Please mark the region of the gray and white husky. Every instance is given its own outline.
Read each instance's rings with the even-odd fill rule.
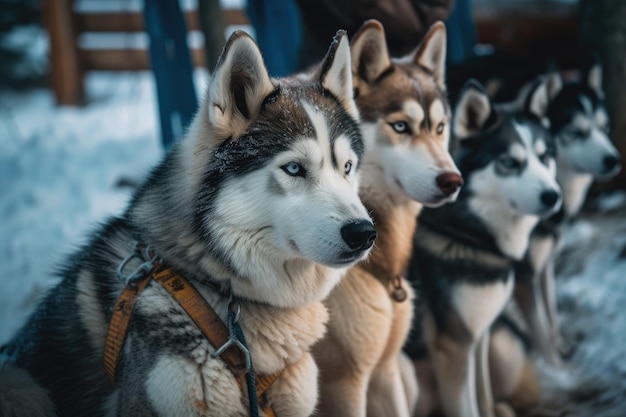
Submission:
[[[605,106],[600,63],[594,63],[584,71],[579,81],[560,84],[549,104],[548,115],[552,133],[555,137],[557,153],[557,180],[563,192],[563,204],[560,212],[538,224],[532,235],[527,256],[516,266],[516,278],[515,299],[527,322],[532,343],[550,363],[557,366],[561,364],[561,350],[567,347],[562,344],[557,313],[553,265],[563,224],[578,213],[594,179],[609,179],[618,173],[621,165],[620,156],[608,137],[609,119]],[[562,83],[557,75],[551,74],[556,83]]]
[[[318,72],[305,77],[270,79],[256,44],[244,32],[236,32],[228,41],[208,87],[207,95],[185,138],[168,154],[137,192],[124,215],[108,220],[92,238],[69,259],[62,272],[62,282],[49,292],[27,324],[3,351],[9,362],[0,375],[0,415],[35,415],[40,405],[27,400],[46,389],[59,416],[241,416],[249,414],[247,396],[220,357],[212,358],[215,349],[163,288],[151,282],[136,303],[115,386],[108,381],[103,368],[103,350],[114,303],[125,285],[116,277],[116,268],[133,250],[136,241],[151,247],[167,266],[186,277],[225,322],[231,295],[241,306],[239,322],[247,340],[256,373],[268,375],[284,370],[267,392],[267,399],[277,416],[307,416],[314,412],[317,395],[317,368],[308,350],[324,333],[328,314],[322,302],[347,268],[366,256],[376,236],[370,217],[358,197],[358,169],[365,148],[358,127],[358,112],[353,99],[350,50],[345,33],[339,32]],[[26,403],[18,404],[19,396],[11,382],[20,378]],[[129,271],[140,264],[139,259],[128,264]],[[38,383],[27,382],[26,372]]]
[[[470,81],[462,91],[454,112],[452,127],[456,147],[452,153],[465,181],[457,201],[441,207],[424,209],[419,217],[412,259],[408,275],[423,298],[423,322],[414,322],[415,331],[405,350],[415,359],[420,359],[427,352],[438,388],[441,407],[448,417],[488,417],[494,414],[488,363],[489,329],[509,299],[513,288],[513,263],[525,254],[530,234],[540,217],[551,214],[560,207],[561,193],[555,179],[556,165],[552,137],[544,124],[548,100],[546,83],[540,81],[523,97],[524,107],[518,111],[511,106],[494,105],[481,85]],[[433,400],[421,395],[427,390],[421,390],[418,411],[421,416],[429,413],[424,404]],[[421,327],[426,346],[419,345]],[[426,378],[417,377],[421,384]]]

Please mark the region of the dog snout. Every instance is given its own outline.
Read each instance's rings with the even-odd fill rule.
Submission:
[[[558,202],[560,198],[560,194],[556,191],[551,189],[552,190],[545,190],[541,193],[540,198],[541,201],[545,208],[550,208],[554,207],[557,202]]]
[[[604,157],[603,162],[605,170],[605,172],[611,172],[619,166],[621,165],[621,161],[619,157],[615,155],[608,155]]]
[[[342,237],[352,251],[369,249],[373,244],[377,236],[377,233],[372,223],[366,220],[358,220],[345,224],[341,229],[341,233]]]
[[[454,172],[444,172],[436,177],[436,181],[437,185],[443,193],[447,196],[454,194],[463,184],[463,178],[458,174]]]

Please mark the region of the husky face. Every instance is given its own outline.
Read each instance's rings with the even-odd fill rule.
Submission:
[[[557,163],[559,171],[563,171],[561,175],[567,175],[567,171],[579,174],[588,174],[597,179],[608,179],[616,175],[621,168],[620,155],[609,139],[609,119],[603,100],[604,95],[601,86],[601,65],[595,64],[587,73],[580,82],[565,85],[561,92],[550,105],[549,112],[553,132],[557,140]]]
[[[340,118],[327,119],[332,103],[312,103],[303,99],[290,110],[291,117],[285,120],[281,114],[270,115],[272,122],[264,121],[261,126],[252,125],[247,135],[262,137],[281,135],[285,128],[291,127],[289,134],[294,136],[281,144],[270,144],[262,151],[267,159],[262,166],[242,176],[233,176],[228,179],[217,196],[217,202],[211,223],[211,233],[222,235],[220,219],[247,233],[260,244],[270,246],[277,256],[285,258],[304,258],[329,266],[345,266],[364,258],[372,244],[375,234],[371,225],[369,237],[359,243],[346,238],[346,228],[363,223],[364,232],[370,224],[369,216],[358,198],[358,171],[363,149],[355,122],[344,115]],[[285,107],[278,100],[273,106],[280,109]],[[281,93],[297,96],[296,92],[288,93],[285,87]]]
[[[206,98],[185,139],[173,152],[176,164],[166,164],[160,169],[171,172],[178,163],[184,167],[181,172],[164,175],[176,198],[164,203],[162,196],[141,192],[132,214],[151,223],[146,229],[149,241],[164,258],[182,271],[198,264],[203,271],[190,270],[195,276],[207,274],[217,280],[228,280],[234,293],[239,296],[286,307],[323,300],[349,266],[367,256],[377,235],[372,222],[358,195],[358,171],[364,151],[364,144],[358,128],[358,113],[353,98],[349,45],[345,32],[338,33],[321,67],[313,74],[292,78],[270,79],[258,49],[250,37],[242,32],[229,39],[211,80]]]
[[[218,239],[228,253],[241,237],[253,239],[279,259],[304,259],[334,267],[347,266],[363,258],[371,247],[376,235],[366,210],[359,200],[357,171],[364,149],[355,118],[357,114],[351,99],[350,59],[347,40],[343,36],[331,50],[327,61],[313,78],[307,82],[274,81],[258,112],[258,117],[250,123],[238,138],[227,140],[218,147],[205,179],[208,187],[223,177],[225,182],[215,187],[214,208],[202,221],[213,241]],[[221,160],[235,170],[223,176]],[[234,228],[239,232],[231,242],[226,242]],[[220,114],[214,107],[210,117],[219,118]],[[342,99],[349,104],[345,109],[340,104]]]
[[[401,59],[389,59],[383,27],[377,21],[368,21],[352,39],[353,73],[358,106],[362,116],[362,129],[368,150],[366,164],[370,164],[382,171],[390,192],[404,196],[428,206],[437,206],[456,199],[462,182],[460,173],[448,151],[451,114],[445,94],[444,74],[446,33],[444,24],[438,23],[433,26],[415,52]]]
[[[456,110],[453,128],[459,145],[455,156],[467,183],[462,192],[463,199],[467,199],[470,208],[491,230],[503,251],[517,259],[525,251],[529,232],[540,217],[554,213],[561,205],[561,191],[555,179],[556,168],[553,138],[542,122],[547,106],[547,93],[545,83],[540,83],[530,91],[528,103],[523,111],[515,111],[493,106],[485,90],[478,83],[470,82],[462,92]]]
[[[495,109],[481,88],[471,84],[463,92],[457,108],[457,116],[455,122],[455,133],[461,142],[461,148],[465,155],[462,165],[462,171],[471,170],[472,179],[469,187],[474,195],[483,195],[498,199],[521,215],[547,215],[557,210],[560,205],[560,191],[555,179],[556,169],[554,144],[550,133],[542,124],[540,115],[524,112],[511,114]],[[538,97],[544,93],[545,85],[539,85],[532,94]],[[480,143],[480,152],[472,153],[471,153]]]

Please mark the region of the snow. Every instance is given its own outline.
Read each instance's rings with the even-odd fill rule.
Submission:
[[[2,276],[0,283],[0,343],[5,342],[21,323],[33,304],[33,298],[54,282],[51,274],[64,256],[81,242],[98,222],[123,210],[130,197],[129,189],[115,186],[121,178],[140,179],[162,155],[153,81],[150,73],[95,73],[85,77],[90,104],[83,108],[57,107],[49,90],[37,90],[24,93],[1,93],[0,102],[0,237],[0,269]],[[203,85],[201,72],[196,85]]]

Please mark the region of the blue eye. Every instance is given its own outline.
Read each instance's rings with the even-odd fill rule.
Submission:
[[[506,156],[502,156],[499,160],[500,164],[507,169],[517,169],[521,168],[521,163],[517,160],[509,156],[504,155]]]
[[[393,128],[395,132],[400,133],[407,133],[409,129],[407,123],[403,121],[399,121],[397,122],[391,123],[391,127]]]
[[[344,166],[344,170],[345,174],[349,174],[351,172],[353,164],[352,165],[352,161],[347,161]]]
[[[303,167],[298,163],[293,161],[281,167],[288,175],[293,176],[299,176],[304,177],[305,173],[305,171]]]

